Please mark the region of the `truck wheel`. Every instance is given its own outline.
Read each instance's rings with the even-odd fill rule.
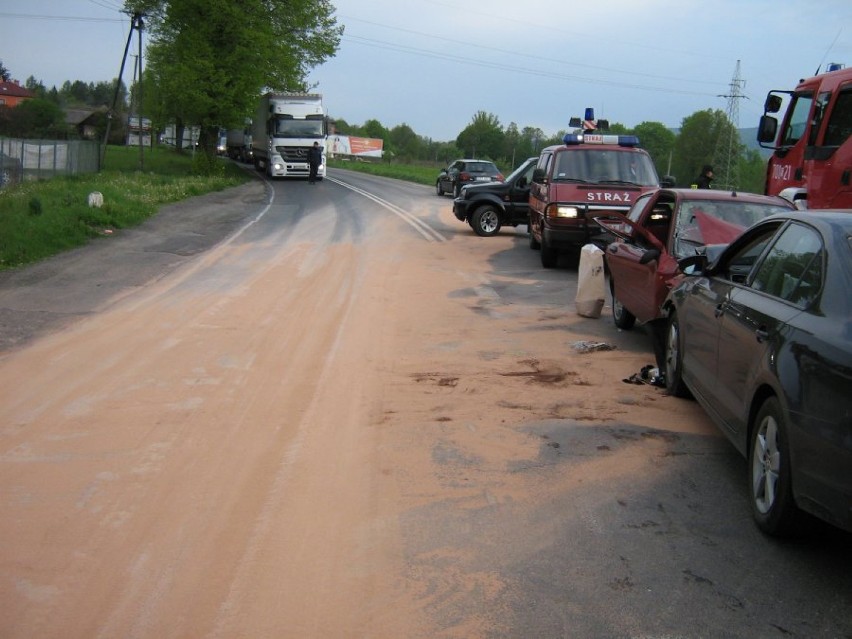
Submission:
[[[613,279],[610,276],[610,288],[612,299],[612,314],[615,326],[623,330],[630,330],[634,325],[636,320],[635,316],[626,309],[624,307],[616,298]]]
[[[548,244],[542,235],[540,250],[541,263],[544,268],[556,268],[558,261],[558,251]]]
[[[485,205],[476,209],[473,215],[471,225],[478,236],[485,237],[495,236],[499,231],[501,226],[500,217],[500,211],[492,205]]]

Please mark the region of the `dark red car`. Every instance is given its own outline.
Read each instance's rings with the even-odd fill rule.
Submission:
[[[793,204],[779,197],[717,190],[664,188],[641,196],[625,216],[615,212],[594,220],[616,239],[607,246],[605,257],[613,300],[613,320],[619,328],[630,329],[637,320],[643,323],[662,317],[661,307],[671,286],[671,280],[678,272],[678,259],[705,252],[707,245],[727,245],[753,224],[771,215],[795,209]]]

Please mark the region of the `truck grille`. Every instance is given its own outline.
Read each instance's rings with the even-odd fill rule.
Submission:
[[[307,161],[309,147],[276,146],[276,149],[285,162],[291,162],[306,163]]]

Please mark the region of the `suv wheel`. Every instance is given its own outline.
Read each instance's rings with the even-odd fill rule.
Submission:
[[[440,181],[439,179],[437,182],[436,180],[436,193],[439,197],[444,195],[444,192]]]
[[[494,206],[489,204],[477,208],[472,217],[471,225],[476,234],[483,237],[489,237],[495,235],[499,232],[501,226],[500,217],[500,211]]]

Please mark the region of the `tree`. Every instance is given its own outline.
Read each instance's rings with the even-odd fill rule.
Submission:
[[[463,149],[464,154],[472,158],[477,157],[495,159],[503,157],[503,148],[504,132],[497,116],[480,110],[475,115],[469,125],[458,135],[456,142],[459,148]]]
[[[3,107],[0,117],[0,135],[19,138],[39,139],[64,139],[68,137],[69,129],[65,121],[65,115],[61,108],[54,102],[48,99],[34,98],[24,101],[15,107]]]
[[[660,175],[667,175],[670,171],[671,159],[677,136],[661,122],[645,122],[639,124],[633,130],[633,134],[639,137],[641,146],[650,154]]]
[[[11,81],[11,73],[3,64],[0,60],[0,81],[7,82]]]
[[[330,0],[244,0],[238,3],[228,0],[127,0],[126,7],[130,12],[141,12],[151,35],[147,69],[143,74],[143,88],[158,87],[155,94],[144,91],[145,108],[201,127],[200,144],[210,158],[214,156],[218,129],[241,126],[246,117],[254,117],[258,97],[267,86],[280,91],[303,91],[307,89],[306,78],[311,69],[336,53],[343,30],[336,22]]]
[[[674,146],[673,170],[678,179],[678,183],[685,186],[691,184],[701,171],[702,166],[712,164],[717,142],[721,136],[725,136],[732,125],[723,111],[709,109],[697,112],[683,119],[681,129]]]

